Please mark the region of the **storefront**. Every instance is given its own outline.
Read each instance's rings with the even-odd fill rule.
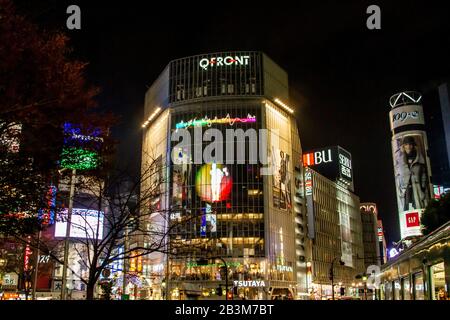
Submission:
[[[449,222],[414,244],[410,247],[402,252],[382,267],[381,280],[382,298],[385,300],[449,300],[450,270],[450,222]]]

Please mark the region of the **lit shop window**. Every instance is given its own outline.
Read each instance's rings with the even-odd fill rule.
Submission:
[[[448,300],[448,291],[446,287],[445,278],[445,271],[444,262],[442,262],[431,266],[430,271],[431,269],[431,285],[432,283],[431,291],[433,296],[432,299],[435,300]]]
[[[414,300],[424,300],[424,285],[423,276],[422,272],[417,272],[419,273],[414,274],[413,278],[414,284]]]
[[[410,283],[409,279],[408,278],[404,278],[402,279],[402,283],[403,299],[406,300],[411,300]]]
[[[400,291],[401,288],[400,283],[397,279],[395,282],[394,280],[394,291],[393,289],[394,295],[394,300],[401,300]]]

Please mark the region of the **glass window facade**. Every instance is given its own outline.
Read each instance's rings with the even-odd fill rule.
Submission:
[[[402,288],[403,300],[411,300],[411,292],[410,281],[408,277],[406,277],[401,280]]]
[[[255,52],[221,52],[223,53],[188,57],[172,61],[170,65],[170,70],[169,81],[170,85],[169,94],[169,99],[170,103],[206,97],[237,95],[263,95],[262,67],[262,54]],[[225,62],[220,60],[226,58]]]
[[[231,265],[231,279],[239,280],[239,273],[246,279],[250,276],[252,280],[260,278],[263,268],[260,264],[258,257],[264,257],[264,220],[263,179],[260,173],[260,164],[249,161],[249,151],[258,145],[257,131],[261,126],[260,104],[235,101],[221,104],[207,103],[192,106],[186,111],[177,111],[173,113],[171,131],[175,132],[178,127],[185,126],[194,140],[194,129],[202,128],[202,134],[208,129],[217,129],[225,139],[228,129],[242,129],[244,133],[249,129],[254,129],[255,135],[241,136],[234,145],[234,157],[231,159],[226,144],[218,144],[219,148],[223,148],[223,155],[229,158],[225,163],[204,163],[196,164],[194,156],[194,142],[180,147],[178,140],[172,142],[171,149],[178,160],[171,165],[171,222],[175,226],[171,233],[171,247],[175,249],[179,258],[173,261],[173,278],[184,278],[216,280],[222,280],[217,264],[206,267],[195,267],[196,257],[222,256],[227,258],[227,262],[237,258],[249,258],[249,263],[246,267],[241,261]],[[238,141],[244,136],[244,147],[245,155],[243,163],[238,163],[238,157],[242,156]],[[255,122],[245,122],[234,121],[230,119],[248,119],[254,116]],[[210,142],[203,139],[201,150],[206,152]],[[186,125],[193,119],[204,121],[191,125]],[[218,123],[206,119],[220,119]],[[212,155],[218,155],[217,150]]]

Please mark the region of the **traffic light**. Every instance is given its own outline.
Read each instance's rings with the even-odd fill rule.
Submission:
[[[227,295],[228,295],[227,298],[228,296],[228,300],[232,300],[233,298],[233,294],[230,290]]]
[[[220,286],[215,290],[217,291],[217,295],[220,296],[222,296],[222,286]]]
[[[343,296],[345,295],[345,289],[346,288],[342,287],[340,289],[340,295]]]

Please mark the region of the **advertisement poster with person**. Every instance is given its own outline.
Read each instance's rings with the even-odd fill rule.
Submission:
[[[406,224],[407,219],[405,213],[414,211],[417,212],[426,207],[430,201],[431,197],[431,192],[429,178],[430,174],[426,155],[426,151],[424,139],[421,134],[407,134],[394,138],[394,144],[393,142],[394,166],[396,186],[398,205],[400,217],[402,238],[405,236],[420,235],[420,226],[408,224]],[[414,228],[414,232],[408,229]]]
[[[278,149],[272,148],[272,165],[274,166],[274,170],[272,178],[273,186],[273,199],[274,207],[286,210],[291,208],[291,179],[289,171],[289,167],[290,157],[287,153]]]

